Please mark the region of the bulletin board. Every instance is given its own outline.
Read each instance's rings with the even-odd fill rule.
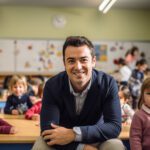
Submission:
[[[41,73],[54,74],[64,70],[64,68],[62,56],[62,45],[63,47],[64,40],[41,40],[31,39],[33,40],[27,39],[0,39],[0,72],[13,72],[32,73],[43,74]],[[114,59],[116,59],[120,57],[124,57],[125,53],[133,46],[137,46],[141,52],[142,50],[146,55],[148,61],[150,62],[150,42],[141,42],[109,41],[93,41],[94,47],[95,47],[96,57],[97,60],[96,67],[99,71],[100,70],[107,72],[111,72],[116,69],[116,67],[113,63]]]

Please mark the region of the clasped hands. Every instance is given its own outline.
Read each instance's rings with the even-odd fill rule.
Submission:
[[[46,130],[42,132],[42,137],[43,135],[44,140],[50,140],[46,143],[50,146],[57,144],[60,145],[65,145],[71,143],[73,140],[74,142],[75,136],[75,134],[72,129],[64,128],[66,127],[59,126],[55,124],[51,123],[51,125],[52,129]]]
[[[47,144],[50,146],[52,146],[56,144],[59,145],[65,145],[70,143],[75,140],[75,137],[76,135],[72,129],[64,128],[66,127],[59,126],[55,124],[51,123],[51,126],[53,129],[46,130],[42,132],[42,137],[43,135],[44,140],[48,140]],[[96,147],[89,145],[86,144],[84,147],[84,150],[99,150]]]

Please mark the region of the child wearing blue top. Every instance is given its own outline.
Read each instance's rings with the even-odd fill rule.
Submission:
[[[32,107],[33,104],[31,102],[29,96],[26,92],[27,92],[27,82],[25,77],[23,76],[13,76],[10,81],[9,86],[10,95],[8,96],[4,110],[5,115],[6,114],[10,114],[15,115],[24,114],[27,110],[27,109]]]

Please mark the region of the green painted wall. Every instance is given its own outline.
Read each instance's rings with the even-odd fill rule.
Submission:
[[[86,36],[91,39],[98,40],[150,40],[150,10],[129,10],[123,9],[121,10],[117,9],[111,10],[105,15],[99,12],[98,9],[88,8],[54,8],[48,7],[14,6],[0,6],[0,38],[22,38],[55,39],[63,39],[70,35],[82,35]],[[52,24],[52,17],[59,14],[63,15],[67,18],[67,23],[65,27],[61,29],[55,28]]]

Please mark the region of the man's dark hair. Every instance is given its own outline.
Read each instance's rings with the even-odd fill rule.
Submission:
[[[71,36],[67,37],[65,42],[63,46],[63,60],[65,60],[65,51],[68,46],[72,46],[77,47],[84,46],[85,45],[90,49],[92,57],[96,56],[95,55],[95,52],[94,47],[91,41],[86,38],[87,37],[81,36]]]

